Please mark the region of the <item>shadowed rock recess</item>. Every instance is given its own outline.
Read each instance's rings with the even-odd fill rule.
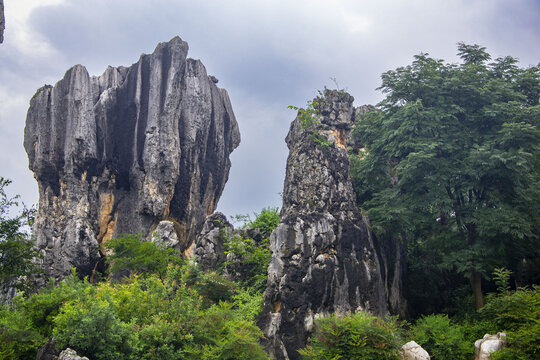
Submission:
[[[304,122],[299,115],[292,123],[286,142],[289,148],[280,224],[270,237],[272,256],[268,271],[269,275],[264,307],[259,323],[266,336],[268,351],[278,359],[299,359],[298,349],[304,347],[313,327],[315,318],[333,313],[342,315],[358,311],[367,311],[379,315],[387,314],[389,302],[385,269],[376,243],[358,207],[349,172],[348,142],[356,111],[353,105],[353,97],[342,91],[326,90],[323,96],[318,98],[311,124]]]
[[[5,22],[4,11],[4,7],[3,0],[0,0],[0,43],[3,43],[4,36]]]
[[[44,278],[66,276],[74,266],[81,275],[89,275],[99,269],[100,260],[105,253],[104,243],[117,234],[140,233],[150,240],[156,229],[161,237],[168,233],[168,243],[180,251],[189,253],[195,236],[206,217],[214,211],[228,177],[230,166],[229,154],[239,145],[240,135],[227,92],[216,86],[217,78],[208,75],[201,61],[187,58],[188,44],[176,36],[169,43],[159,43],[152,55],[142,54],[138,62],[129,67],[108,67],[101,76],[90,76],[83,66],[77,65],[67,71],[63,79],[54,86],[45,86],[37,91],[30,103],[26,123],[24,145],[29,158],[29,165],[39,185],[39,206],[34,228],[37,244],[43,254]]]

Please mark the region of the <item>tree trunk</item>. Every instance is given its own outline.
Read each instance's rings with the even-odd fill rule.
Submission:
[[[470,274],[470,281],[474,296],[476,308],[476,310],[478,310],[484,306],[483,296],[482,294],[481,275],[479,272],[473,271]]]

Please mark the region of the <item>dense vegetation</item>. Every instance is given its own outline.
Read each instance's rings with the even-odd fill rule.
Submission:
[[[32,259],[38,255],[33,248],[33,243],[28,233],[33,222],[35,210],[31,208],[27,208],[20,200],[18,196],[9,197],[6,192],[11,181],[0,176],[0,303],[6,295],[9,289],[16,289],[20,291],[27,291],[31,289],[31,285],[28,276],[39,271]],[[19,206],[23,208],[20,211]]]
[[[468,292],[464,287],[466,278],[472,291],[477,310],[483,306],[483,285],[492,286],[486,280],[495,267],[505,267],[513,271],[515,283],[521,285],[537,283],[540,279],[540,105],[540,67],[518,68],[513,57],[498,58],[492,62],[484,47],[459,43],[458,48],[462,63],[453,65],[420,53],[412,64],[383,74],[381,88],[387,97],[378,105],[378,110],[370,113],[357,122],[353,138],[364,150],[352,155],[352,172],[360,206],[367,212],[376,235],[384,239],[390,237],[402,239],[408,245],[409,277],[408,289],[413,313],[440,311],[453,305],[445,299],[463,298]]]
[[[106,246],[115,253],[108,257],[109,278],[92,285],[87,279],[79,279],[75,273],[56,285],[52,280],[47,287],[30,296],[21,293],[11,303],[0,306],[0,359],[34,359],[37,351],[51,337],[56,338],[58,350],[69,347],[93,360],[152,359],[266,359],[267,355],[260,344],[262,333],[254,324],[263,304],[261,278],[265,279],[269,258],[268,237],[279,221],[278,211],[275,207],[261,210],[253,221],[249,220],[243,226],[256,229],[262,240],[257,241],[246,236],[224,239],[229,252],[233,257],[221,271],[202,271],[195,263],[183,260],[174,250],[165,248],[160,243],[146,242],[138,235],[125,235],[109,241]],[[18,261],[25,263],[32,258],[24,257]],[[16,241],[27,241],[18,237]]]

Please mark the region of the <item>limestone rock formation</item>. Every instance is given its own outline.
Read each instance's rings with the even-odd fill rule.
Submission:
[[[61,352],[58,358],[58,360],[90,360],[86,357],[82,357],[77,354],[76,351],[69,348],[67,348]]]
[[[4,36],[5,22],[4,11],[4,7],[3,0],[0,0],[0,43],[3,43]]]
[[[506,339],[507,333],[500,332],[494,335],[489,334],[485,334],[483,338],[476,341],[475,344],[475,360],[491,360],[491,354],[498,350],[502,349],[506,344]]]
[[[268,272],[268,287],[265,293],[265,303],[259,324],[267,337],[267,349],[278,359],[299,359],[297,350],[305,345],[316,317],[331,313],[344,314],[360,311],[367,311],[381,315],[387,313],[387,294],[378,252],[367,223],[357,206],[356,199],[349,174],[349,160],[347,152],[349,134],[354,122],[355,110],[352,96],[344,92],[327,90],[322,98],[317,99],[316,112],[309,121],[300,114],[293,122],[286,140],[290,152],[287,163],[280,223],[270,238],[272,257]]]
[[[431,360],[429,353],[418,344],[414,341],[410,341],[402,346],[401,351],[401,360]]]
[[[225,216],[221,212],[217,212],[207,217],[200,233],[197,237],[194,243],[194,247],[193,256],[202,269],[209,270],[213,270],[217,268],[226,261],[226,256],[224,246],[224,236],[232,236],[234,229]]]
[[[139,61],[129,67],[108,67],[101,76],[90,76],[83,66],[77,65],[67,71],[63,79],[54,86],[46,86],[38,90],[31,100],[26,122],[24,145],[29,158],[29,165],[39,185],[39,206],[34,228],[37,244],[43,254],[44,277],[62,278],[75,266],[81,275],[89,275],[98,268],[98,264],[105,252],[104,242],[118,234],[139,233],[151,240],[157,228],[158,236],[174,231],[171,241],[178,251],[187,251],[206,216],[214,211],[228,177],[230,166],[229,154],[239,145],[240,135],[227,92],[217,87],[200,61],[187,58],[188,44],[176,37],[167,43],[160,43],[151,55],[141,55]]]

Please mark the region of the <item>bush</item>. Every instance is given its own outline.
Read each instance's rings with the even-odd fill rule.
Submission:
[[[69,302],[63,306],[61,311],[54,319],[55,326],[53,334],[57,341],[58,347],[62,349],[69,347],[92,359],[109,360],[116,360],[129,359],[131,354],[135,350],[136,338],[132,325],[119,320],[114,308],[109,300],[98,297],[91,296],[83,300],[77,300]]]
[[[386,320],[364,313],[358,313],[345,317],[337,317],[333,315],[315,321],[315,332],[304,349],[298,350],[304,359],[315,360],[338,359],[351,359],[382,360],[399,359],[401,343],[400,330],[395,317]]]
[[[540,358],[540,287],[535,286],[531,289],[522,288],[512,292],[506,291],[499,294],[489,294],[486,299],[486,304],[480,311],[481,316],[494,322],[498,330],[507,332],[508,348],[502,350],[497,352],[493,359],[535,359]]]
[[[439,314],[435,315],[431,315],[420,318],[411,328],[409,335],[410,338],[419,344],[431,355],[433,359],[447,360],[464,359],[471,357],[474,353],[474,346],[472,342],[468,341],[465,337],[465,328],[457,324],[451,324],[450,320],[447,315]]]
[[[47,287],[41,289],[39,292],[28,298],[19,297],[15,298],[14,305],[14,309],[23,312],[29,320],[34,328],[44,337],[50,337],[52,333],[53,323],[54,318],[59,312],[62,306],[67,302],[78,298],[84,296],[85,290],[92,286],[85,280],[80,280],[73,269],[73,273],[58,284],[51,280]]]
[[[110,273],[114,274],[123,273],[128,275],[135,273],[144,275],[157,274],[160,278],[164,278],[169,263],[180,264],[184,261],[175,250],[165,248],[162,244],[158,243],[144,241],[141,235],[125,235],[109,240],[106,244],[107,248],[113,251],[113,254],[107,257]]]
[[[0,305],[0,359],[28,359],[33,358],[40,347],[46,342],[47,338],[41,335],[32,325],[32,323],[24,313],[10,308],[4,305]]]
[[[279,209],[276,207],[269,207],[267,208],[263,208],[259,214],[255,213],[255,220],[247,222],[247,227],[254,229],[258,229],[261,231],[261,235],[267,238],[278,225],[280,221]]]
[[[266,288],[267,282],[267,269],[271,258],[271,254],[267,238],[261,242],[257,243],[252,238],[237,236],[236,235],[230,238],[226,238],[225,244],[225,253],[233,256],[228,256],[225,264],[227,270],[234,278],[239,280],[246,287],[250,287],[259,292],[263,292]]]

